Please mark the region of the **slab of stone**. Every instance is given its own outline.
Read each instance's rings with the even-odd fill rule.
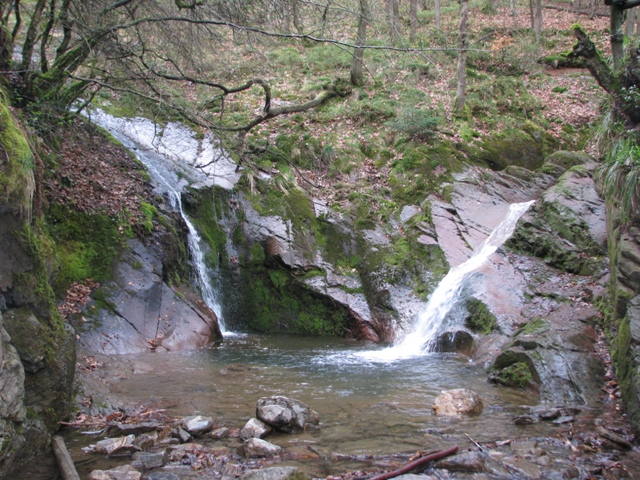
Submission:
[[[277,455],[282,452],[282,447],[270,443],[264,440],[256,438],[251,438],[246,440],[241,447],[243,455],[248,458],[267,457]]]
[[[102,454],[112,457],[115,456],[128,456],[140,450],[140,447],[134,444],[135,440],[135,436],[132,434],[123,437],[109,438],[100,441],[95,445],[94,452]]]
[[[158,430],[162,425],[158,422],[149,421],[151,422],[144,422],[125,424],[127,423],[113,423],[108,426],[108,431],[110,435],[117,435],[124,436],[132,434],[137,435],[144,433],[152,432]]]

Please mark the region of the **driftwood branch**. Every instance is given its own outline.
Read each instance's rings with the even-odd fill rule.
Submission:
[[[459,447],[455,446],[448,449],[435,452],[427,455],[411,462],[400,468],[393,471],[384,473],[370,478],[367,480],[387,480],[404,474],[424,464],[441,459],[452,454],[456,453]]]
[[[54,454],[63,480],[80,480],[80,478],[62,437],[54,435],[52,443]]]

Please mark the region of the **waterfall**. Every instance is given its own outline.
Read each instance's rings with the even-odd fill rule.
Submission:
[[[188,229],[187,241],[195,272],[195,280],[203,300],[208,307],[215,312],[222,334],[228,333],[225,328],[220,303],[215,290],[212,285],[209,272],[204,260],[204,254],[201,248],[201,237],[183,209],[180,191],[187,182],[172,169],[173,163],[167,162],[166,154],[157,152],[154,146],[156,126],[144,119],[137,119],[131,120],[114,117],[100,110],[89,113],[91,120],[107,130],[139,159],[144,164],[154,183],[155,189],[167,195],[174,210],[179,212]],[[145,136],[151,139],[151,143],[145,140]]]
[[[406,334],[400,342],[389,348],[377,351],[362,352],[362,356],[370,360],[390,361],[418,356],[432,349],[441,331],[446,315],[459,298],[465,277],[480,267],[512,235],[518,220],[534,202],[530,201],[511,205],[505,218],[493,231],[487,239],[474,250],[470,258],[463,263],[450,269],[448,273],[433,292],[425,308],[419,315],[411,331]]]

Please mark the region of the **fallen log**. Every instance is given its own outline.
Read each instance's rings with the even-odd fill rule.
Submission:
[[[63,480],[80,480],[80,478],[62,437],[54,435],[52,443],[54,454]]]
[[[458,450],[459,446],[455,446],[448,449],[434,452],[419,458],[398,469],[371,477],[367,480],[387,480],[404,474],[426,463],[444,458],[445,457],[453,454]]]

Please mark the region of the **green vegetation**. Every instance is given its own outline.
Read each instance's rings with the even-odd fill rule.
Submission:
[[[34,166],[34,155],[25,135],[9,109],[7,99],[4,90],[0,87],[0,158],[0,201],[18,210],[28,217],[31,211],[31,203],[35,188],[35,181],[33,172]]]
[[[520,388],[526,387],[529,382],[533,381],[533,376],[527,364],[523,362],[517,362],[499,371],[497,375],[502,385]]]
[[[548,327],[548,323],[543,318],[539,317],[535,317],[530,320],[519,330],[517,334],[532,334],[540,331]]]
[[[72,282],[92,278],[97,281],[102,281],[110,277],[113,263],[123,246],[124,239],[119,230],[119,223],[108,215],[100,214],[86,214],[55,204],[50,206],[47,212],[47,219],[52,237],[57,244],[56,252],[60,262],[60,267],[54,282],[54,286],[58,292],[63,292]]]
[[[467,300],[466,305],[469,314],[466,319],[466,324],[472,331],[486,335],[490,334],[494,330],[496,329],[497,319],[483,302],[477,299],[471,298]]]

